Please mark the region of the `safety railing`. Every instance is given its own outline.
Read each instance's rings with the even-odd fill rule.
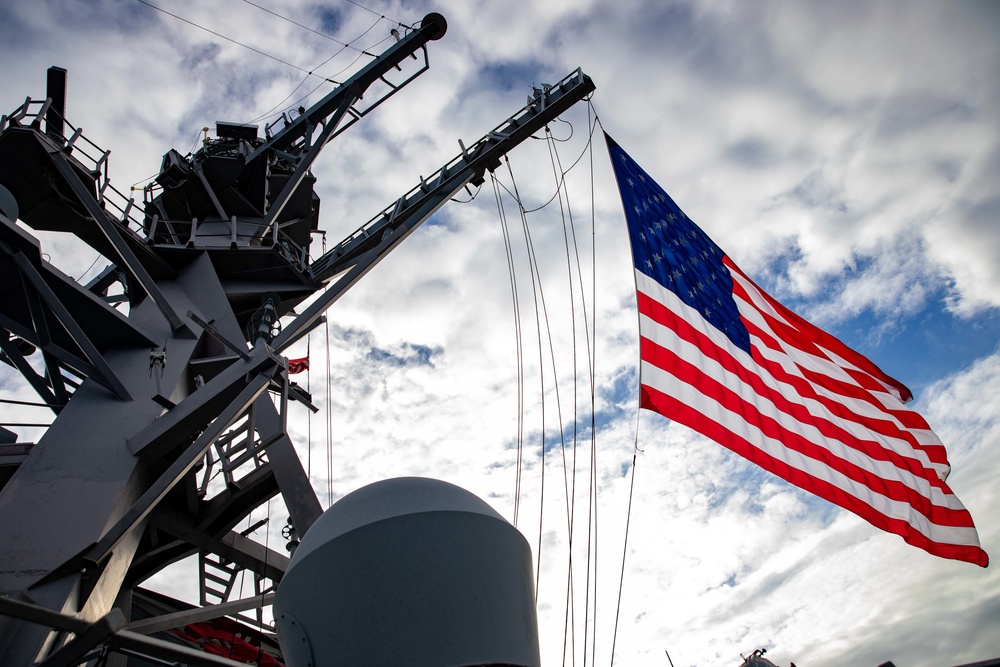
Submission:
[[[560,96],[567,90],[585,88],[587,83],[586,75],[578,68],[557,83],[534,88],[525,106],[469,147],[459,140],[461,152],[428,178],[420,177],[420,182],[404,195],[372,218],[312,263],[309,270],[314,279],[325,280],[335,273],[340,264],[340,258],[353,252],[355,248],[369,243],[373,235],[390,233],[393,222],[403,211],[411,207],[411,203],[446,182],[451,175],[468,165],[474,157],[484,154],[489,148],[508,139],[515,131],[528,123],[548,107],[552,99]]]
[[[52,115],[62,120],[63,132],[57,132],[46,127],[44,134],[50,139],[60,145],[64,152],[76,160],[84,170],[90,173],[95,179],[96,199],[111,220],[140,240],[145,241],[142,222],[133,215],[135,202],[133,198],[124,194],[112,185],[108,169],[110,150],[104,150],[84,135],[82,128],[75,127],[51,107],[51,98],[42,101],[29,98],[10,114],[0,117],[0,133],[12,127],[30,127],[42,133],[42,123]]]

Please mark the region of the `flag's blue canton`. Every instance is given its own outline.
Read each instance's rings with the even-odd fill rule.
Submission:
[[[734,344],[750,353],[749,333],[741,320],[732,293],[732,280],[728,268],[722,263],[723,251],[681,211],[674,201],[608,136],[608,144],[620,190],[629,230],[634,261],[636,268],[679,296],[683,302],[700,312],[707,321],[727,335]]]

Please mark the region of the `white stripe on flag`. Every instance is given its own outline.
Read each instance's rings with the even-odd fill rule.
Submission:
[[[932,486],[928,480],[896,466],[889,461],[874,459],[860,451],[820,433],[815,425],[796,419],[736,377],[693,344],[676,335],[674,331],[643,315],[640,319],[640,331],[643,336],[670,350],[679,358],[697,367],[705,377],[716,381],[729,388],[761,415],[775,420],[784,430],[801,436],[810,442],[819,445],[838,458],[853,464],[876,477],[900,481],[937,505],[958,509],[964,509],[954,496]],[[817,402],[802,398],[790,387],[783,385],[761,370],[749,355],[732,344],[726,336],[709,324],[701,332],[724,354],[730,357],[749,373],[757,376],[763,383],[790,403],[803,407],[818,421],[824,421],[842,428],[860,439],[875,439],[880,446],[890,447],[916,458],[912,449],[907,452],[908,444],[871,431],[855,423],[838,418]],[[673,293],[650,281],[653,285],[644,285],[640,290],[688,322],[699,316]],[[671,393],[674,380],[659,384],[660,375],[642,376],[642,382],[664,393]],[[711,397],[704,397],[703,401],[717,402]],[[817,466],[826,465],[811,458]],[[644,366],[643,370],[656,366]]]
[[[641,369],[642,383],[687,405],[768,456],[812,477],[829,483],[860,501],[882,516],[906,522],[933,542],[961,545],[978,545],[974,528],[936,524],[911,503],[874,492],[870,486],[832,467],[837,459],[852,464],[878,486],[877,480],[900,483],[939,508],[961,512],[965,509],[953,494],[888,461],[873,458],[821,433],[814,425],[792,417],[729,371],[720,363],[670,329],[643,315],[640,319],[640,333],[699,370],[693,384],[644,360]],[[636,279],[639,290],[700,331],[722,355],[726,355],[792,404],[808,409],[816,418],[847,429],[855,425],[838,418],[813,401],[804,400],[792,390],[761,371],[753,359],[671,292],[637,271]],[[755,424],[761,417],[778,423],[786,436],[798,436],[835,457],[829,464],[790,448],[787,443],[767,435]],[[728,387],[742,402],[740,411],[728,409],[714,396],[706,395],[701,387],[707,379]],[[870,432],[869,437],[884,441],[890,440]]]
[[[757,287],[636,163],[606,134],[629,231],[639,301],[641,406],[684,424],[795,485],[850,510],[875,525],[935,555],[988,566],[988,556],[979,545],[972,518],[945,483],[949,470],[946,450],[921,415],[903,405],[913,397],[908,389],[865,357],[794,313]]]

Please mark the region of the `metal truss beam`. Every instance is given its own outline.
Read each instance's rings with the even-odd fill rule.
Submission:
[[[197,525],[199,529],[209,534],[217,535],[234,527],[256,508],[280,493],[271,462],[267,462],[239,479],[211,498],[202,502],[194,514],[197,518]]]
[[[116,609],[93,624],[73,616],[59,613],[33,604],[0,597],[0,614],[49,627],[59,631],[72,633],[90,638],[104,634],[109,628],[112,632],[97,644],[106,643],[112,650],[133,655],[164,661],[168,664],[185,665],[189,667],[246,667],[245,663],[238,662],[195,649],[157,639],[126,629],[121,629],[122,612]],[[77,664],[62,662],[58,664]],[[91,626],[98,626],[94,631]]]
[[[43,348],[42,353],[44,363],[46,370],[46,378],[52,388],[56,398],[56,402],[62,405],[67,404],[70,397],[70,393],[67,389],[67,382],[59,363],[59,359],[49,351]]]
[[[230,531],[220,537],[215,537],[200,529],[184,516],[162,507],[151,519],[157,527],[205,551],[213,553],[269,579],[279,582],[288,566],[289,558],[235,531]]]
[[[76,320],[30,261],[21,251],[12,249],[4,243],[4,250],[10,253],[23,278],[25,291],[28,292],[29,284],[34,293],[26,294],[33,321],[44,349],[51,340],[47,327],[45,314],[39,307],[37,299],[51,312],[85,356],[89,364],[83,368],[76,369],[110,391],[121,401],[132,401],[131,396],[82,327]]]
[[[201,459],[211,444],[223,431],[234,423],[262,392],[266,390],[270,379],[268,375],[258,374],[247,385],[236,398],[188,448],[150,487],[130,510],[101,539],[85,556],[84,560],[90,562],[101,562],[127,533],[134,529],[155,507],[163,498]]]
[[[126,654],[162,661],[169,665],[183,665],[187,667],[246,667],[246,663],[240,662],[195,649],[164,641],[127,630],[121,630],[112,637],[108,643],[111,649]]]
[[[201,502],[197,507],[184,510],[174,506],[172,510],[175,514],[196,517],[194,528],[202,534],[218,536],[230,530],[247,516],[252,511],[279,493],[270,462],[250,472],[209,500]],[[147,541],[155,537],[155,542],[143,551],[137,552],[124,582],[124,586],[134,586],[169,564],[190,556],[198,551],[198,546],[178,537],[167,528],[160,532],[158,517],[166,505],[162,504],[151,517],[147,531]],[[163,539],[167,536],[177,539]]]
[[[127,622],[125,617],[120,609],[113,608],[109,613],[89,625],[72,639],[47,657],[43,662],[39,663],[39,667],[70,667],[80,664],[88,653],[111,638],[115,634],[124,628]]]
[[[526,140],[572,106],[595,90],[592,80],[578,69],[554,85],[537,88],[525,106],[468,148],[459,140],[461,153],[416,186],[406,194],[312,263],[309,268],[309,274],[313,279],[324,282],[347,270],[390,234],[395,235],[397,230],[412,219],[427,210],[427,202],[444,197],[448,199],[469,182],[481,179],[487,170],[492,170],[499,166],[504,155]]]
[[[0,349],[4,354],[3,361],[19,371],[36,392],[44,403],[54,406],[53,410],[57,412],[66,403],[57,399],[53,390],[42,376],[37,373],[27,360],[10,340],[8,335],[0,335]]]
[[[347,271],[302,313],[286,327],[273,343],[275,350],[281,352],[303,337],[316,320],[337,300],[411,233],[468,183],[499,166],[504,155],[595,89],[592,80],[579,69],[555,85],[540,89],[524,108],[477,142],[443,167],[428,180],[421,179],[420,185],[313,263],[308,271],[315,280],[325,281],[341,272]]]
[[[133,454],[146,456],[155,459],[171,449],[186,442],[193,434],[218,415],[252,379],[255,384],[260,382],[259,377],[265,377],[269,380],[282,363],[279,357],[273,356],[267,345],[259,345],[250,352],[246,361],[236,361],[207,383],[128,440],[128,447]]]
[[[128,630],[140,634],[146,635],[195,623],[209,621],[226,616],[272,604],[275,593],[272,592],[204,607],[170,613],[155,617],[134,622],[128,625]]]
[[[314,490],[274,405],[265,395],[257,400],[257,427],[261,437],[270,442],[266,450],[268,459],[293,524],[300,535],[304,534],[319,517],[323,511]]]
[[[122,585],[122,590],[138,585],[167,566],[188,557],[197,551],[196,547],[180,539],[158,542],[156,546],[143,551],[137,551]]]
[[[294,171],[269,209],[262,228],[267,231],[273,224],[275,236],[277,232],[277,219],[317,157],[322,149],[334,133],[350,107],[359,98],[354,94],[349,93],[344,95],[338,107],[331,117],[326,120],[322,130],[316,139],[298,160]],[[314,126],[310,125],[306,131],[311,132]],[[356,94],[360,96],[361,90]]]
[[[266,390],[270,382],[270,373],[259,372],[251,376],[243,389],[201,434],[166,470],[98,541],[35,583],[32,587],[84,570],[100,570],[119,543],[123,540],[143,522],[167,494],[202,459],[214,440],[243,414],[260,394]]]
[[[55,396],[53,400],[45,399],[45,403],[65,405],[69,397],[65,386],[67,382],[65,376],[61,375],[62,365],[73,374],[82,378],[90,377],[93,367],[82,358],[68,351],[63,347],[52,342],[42,343],[34,332],[25,330],[7,317],[0,315],[0,328],[27,341],[41,350],[45,365],[45,375],[38,374],[24,356],[14,347],[8,356],[7,349],[3,349],[4,353],[0,360],[17,369],[40,395],[44,395],[35,384],[38,382]],[[106,389],[108,388],[95,378],[95,382]],[[1,332],[0,338],[5,338]]]
[[[316,127],[341,106],[345,97],[361,98],[372,84],[396,68],[430,41],[440,39],[445,33],[447,26],[445,19],[440,14],[429,14],[422,20],[420,28],[414,31],[399,41],[325,97],[300,115],[251,154],[246,161],[250,162],[261,154],[271,149],[285,150],[295,142],[307,135],[309,127]]]
[[[187,317],[227,348],[245,361],[249,360],[249,356],[244,348],[231,341],[211,324],[203,320],[192,311],[187,311]]]
[[[130,274],[145,293],[149,295],[166,319],[175,335],[191,335],[186,326],[177,314],[146,269],[115,227],[105,212],[80,180],[64,154],[58,151],[49,153],[55,166],[115,251],[122,266]]]

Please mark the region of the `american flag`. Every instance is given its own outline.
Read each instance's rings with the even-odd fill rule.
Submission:
[[[851,511],[877,526],[932,554],[986,566],[989,558],[980,545],[972,518],[945,482],[950,469],[944,446],[920,415],[903,404],[912,398],[906,387],[881,371],[874,363],[787,309],[758,287],[609,136],[605,135],[626,214],[634,262],[639,315],[641,406],[689,427],[791,483]]]

